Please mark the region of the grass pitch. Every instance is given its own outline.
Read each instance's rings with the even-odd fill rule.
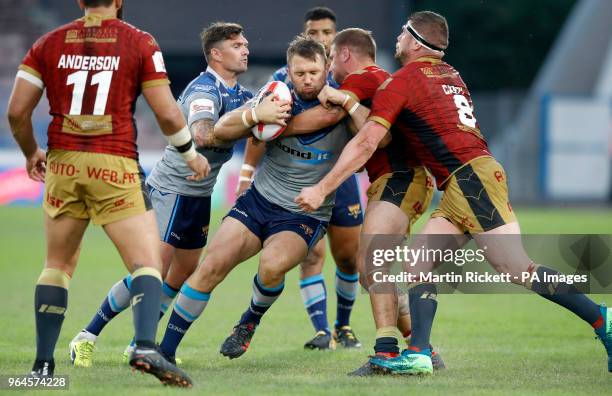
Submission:
[[[357,395],[454,394],[536,394],[540,395],[611,394],[612,376],[605,370],[605,353],[600,343],[594,339],[592,330],[572,314],[534,295],[441,295],[432,341],[449,367],[429,378],[350,378],[345,375],[364,362],[373,345],[374,329],[367,296],[359,295],[352,318],[352,325],[364,345],[361,351],[316,352],[302,350],[303,343],[314,335],[299,295],[297,271],[288,274],[284,294],[268,313],[258,329],[248,352],[241,358],[230,361],[220,355],[217,350],[249,302],[252,276],[256,270],[256,260],[242,264],[216,289],[204,314],[192,327],[177,353],[196,385],[191,391],[164,388],[152,377],[132,373],[122,362],[122,352],[132,333],[131,314],[127,311],[118,316],[99,336],[93,369],[75,369],[69,364],[68,343],[75,334],[87,324],[112,284],[126,274],[120,258],[100,228],[92,226],[85,237],[79,266],[71,283],[68,310],[56,352],[56,373],[70,375],[70,394],[115,394],[146,395],[187,393],[216,395],[227,394]],[[38,208],[0,207],[0,229],[1,241],[0,267],[3,285],[0,334],[0,375],[24,374],[30,369],[34,355],[34,316],[32,312],[33,290],[44,259],[44,237],[42,229],[42,210]],[[524,233],[591,233],[612,234],[612,210],[541,209],[517,209]],[[329,295],[328,311],[331,324],[335,318],[335,299],[332,262],[329,257],[325,270]],[[212,219],[213,233],[223,213],[215,212]],[[612,304],[612,296],[593,296],[597,300]],[[159,337],[166,322],[167,316],[160,326]]]

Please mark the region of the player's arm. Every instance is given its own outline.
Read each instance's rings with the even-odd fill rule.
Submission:
[[[312,187],[304,188],[295,200],[304,211],[311,211],[318,209],[326,197],[351,175],[365,164],[372,155],[409,100],[406,94],[407,81],[402,78],[390,78],[380,87],[373,99],[372,113],[365,125],[345,147],[333,168],[321,181]]]
[[[356,136],[350,140],[343,150],[338,160],[330,172],[326,174],[324,178],[312,187],[304,188],[300,194],[295,200],[305,211],[310,212],[317,209],[322,203],[325,198],[334,191],[349,177],[365,165],[367,161],[373,154],[377,148],[379,143],[388,132],[388,128],[374,121],[371,121],[366,123]]]
[[[370,109],[364,106],[360,105],[358,97],[353,93],[349,91],[339,90],[329,86],[325,86],[318,95],[318,98],[322,106],[329,108],[337,107],[341,108],[344,114],[348,114],[359,130],[363,127],[369,114]]]
[[[222,142],[229,142],[250,136],[251,130],[247,125],[255,125],[250,109],[250,104],[248,102],[242,106],[225,114],[216,122],[213,133],[215,140]]]
[[[333,106],[326,108],[320,105],[314,107],[292,117],[282,135],[285,136],[289,136],[312,133],[336,124],[346,117],[347,113],[339,106]]]
[[[283,136],[287,136],[312,133],[322,129],[336,124],[347,116],[348,112],[353,107],[343,106],[350,96],[355,101],[351,105],[358,101],[356,95],[350,91],[338,90],[329,86],[325,86],[318,95],[318,99],[322,104],[307,110],[298,115],[294,116],[288,124],[287,129],[283,132]],[[358,111],[354,111],[351,117],[357,128],[352,130],[355,135],[363,125],[369,113],[369,108],[360,105]]]
[[[249,188],[252,183],[255,171],[257,166],[261,160],[265,153],[266,147],[264,142],[251,137],[247,141],[245,149],[243,164],[240,171],[239,180],[236,192],[237,196],[241,195],[245,190]]]
[[[276,124],[285,126],[287,120],[290,116],[291,106],[290,102],[275,100],[273,95],[267,95],[260,103],[253,107],[248,103],[237,109],[225,114],[220,118],[215,127],[214,134],[216,138],[222,141],[231,141],[250,136],[250,128],[261,122],[265,124]]]
[[[194,174],[187,177],[188,180],[202,180],[210,171],[210,167],[206,158],[196,152],[192,136],[186,124],[185,119],[176,102],[169,87],[169,82],[163,60],[162,53],[155,39],[149,33],[142,33],[138,42],[134,43],[139,56],[138,62],[140,66],[138,78],[140,82],[143,95],[154,113],[160,127],[169,144],[175,147]]]
[[[143,94],[149,105],[153,111],[160,127],[169,144],[173,145],[181,155],[194,174],[188,177],[188,180],[200,180],[207,176],[210,171],[210,167],[206,158],[196,152],[193,139],[182,113],[179,108],[167,84],[148,87],[143,90]]]
[[[18,144],[26,159],[26,166],[29,177],[33,180],[43,182],[45,173],[45,153],[38,145],[34,135],[32,123],[32,113],[39,102],[43,92],[44,86],[41,79],[23,75],[26,72],[20,71],[17,76],[8,104],[7,115],[8,121],[14,138]]]
[[[337,106],[341,107],[343,111],[351,117],[351,131],[354,135],[361,129],[363,128],[370,114],[370,110],[368,107],[361,105],[356,95],[349,91],[338,90],[327,85],[320,93],[318,97],[323,106]],[[389,144],[391,140],[391,134],[387,133],[379,143],[378,148],[382,148]]]
[[[190,130],[194,138],[195,143],[197,147],[203,147],[218,146],[224,142],[215,138],[214,133],[215,124],[214,120],[210,119],[202,119],[194,122],[190,125]]]

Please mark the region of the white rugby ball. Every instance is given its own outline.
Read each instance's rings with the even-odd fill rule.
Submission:
[[[292,101],[292,96],[289,88],[283,81],[270,81],[260,89],[254,102],[254,105],[259,104],[267,95],[274,95],[275,100],[281,100]],[[258,140],[265,141],[269,141],[274,139],[280,135],[287,127],[276,124],[265,124],[261,122],[251,128],[252,133]]]

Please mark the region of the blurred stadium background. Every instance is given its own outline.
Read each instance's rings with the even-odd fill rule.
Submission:
[[[165,0],[136,1],[126,0],[124,18],[138,27],[154,34],[162,47],[175,96],[205,67],[198,35],[203,27],[216,20],[237,21],[245,27],[251,50],[249,71],[241,77],[241,84],[255,90],[265,82],[273,70],[283,65],[286,45],[303,27],[302,15],[310,7],[323,4],[335,10],[338,16],[338,29],[357,26],[372,30],[379,46],[378,62],[390,71],[399,68],[393,59],[395,39],[408,14],[413,10],[432,9],[446,16],[450,25],[451,43],[445,59],[460,71],[474,98],[477,118],[494,154],[504,164],[509,176],[513,204],[607,206],[611,203],[612,65],[612,25],[609,20],[612,10],[612,0],[466,0],[459,2],[427,0],[346,1],[342,0],[287,2],[263,0],[254,5],[248,0],[221,2],[185,0],[171,7]],[[44,33],[81,15],[75,0],[0,0],[0,108],[4,115],[17,66],[33,41]],[[0,124],[0,205],[40,203],[42,186],[29,181],[22,168],[23,160],[11,136],[6,119],[2,117]],[[146,104],[139,103],[137,117],[142,165],[148,170],[160,156],[164,141]],[[225,167],[214,194],[214,206],[218,209],[232,204],[241,151],[239,147],[233,162]],[[44,98],[33,119],[39,142],[45,144],[48,107]]]

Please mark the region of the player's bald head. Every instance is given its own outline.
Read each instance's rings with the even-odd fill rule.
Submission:
[[[441,15],[431,11],[420,11],[411,14],[408,20],[413,28],[428,42],[440,48],[445,49],[449,46],[449,31],[448,24],[445,18]]]

